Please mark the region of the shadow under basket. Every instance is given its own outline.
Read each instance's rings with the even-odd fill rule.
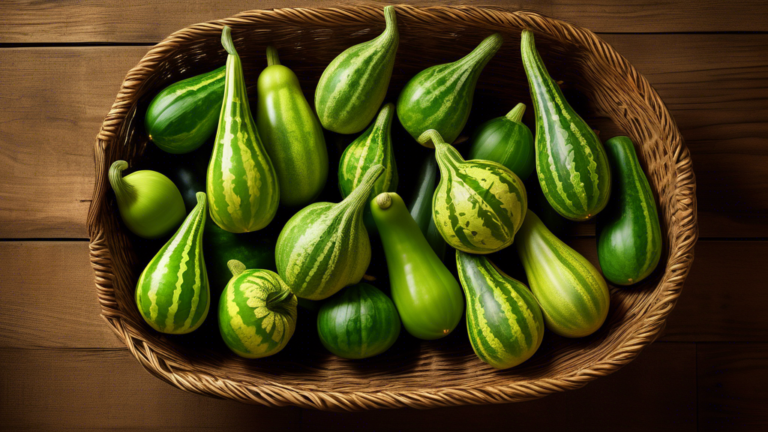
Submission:
[[[664,239],[664,254],[655,274],[638,287],[612,289],[609,319],[597,333],[575,341],[548,334],[539,352],[522,366],[499,372],[474,356],[462,323],[452,335],[440,341],[421,342],[403,332],[395,347],[383,355],[362,361],[343,360],[325,352],[317,340],[311,315],[302,321],[302,312],[294,339],[282,353],[265,359],[244,360],[229,352],[218,335],[216,302],[219,293],[212,289],[212,309],[202,329],[185,336],[165,336],[151,329],[140,317],[134,301],[135,284],[142,269],[132,238],[121,223],[107,177],[109,166],[119,158],[140,165],[148,143],[142,120],[147,106],[156,93],[171,83],[224,65],[227,56],[220,43],[222,26],[229,25],[242,60],[252,101],[259,72],[266,66],[265,49],[270,43],[279,50],[282,63],[295,71],[309,99],[325,66],[344,49],[377,36],[385,28],[382,7],[361,6],[320,9],[287,9],[245,12],[227,19],[198,24],[176,32],[151,49],[127,75],[98,136],[95,147],[96,178],[93,200],[88,217],[91,259],[95,271],[98,296],[106,322],[146,370],[161,379],[186,391],[270,406],[296,406],[332,410],[351,410],[406,407],[424,408],[523,401],[582,386],[629,363],[659,335],[680,293],[692,262],[697,233],[695,182],[690,155],[670,114],[653,88],[626,60],[592,32],[539,14],[473,7],[397,7],[400,44],[387,100],[395,100],[407,80],[425,67],[456,60],[493,32],[501,32],[506,42],[480,76],[473,113],[467,132],[475,121],[503,115],[518,102],[531,103],[520,54],[521,29],[533,30],[538,48],[552,76],[562,81],[566,95],[591,126],[604,125],[634,140],[638,154],[658,201]],[[404,139],[395,143],[396,158],[407,160],[409,151],[425,152],[415,141]],[[525,121],[533,126],[531,111]],[[604,140],[611,136],[601,127]],[[332,168],[329,183],[335,182]]]

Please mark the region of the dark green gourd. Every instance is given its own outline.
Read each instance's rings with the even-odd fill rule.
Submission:
[[[468,159],[481,159],[497,162],[507,167],[525,181],[535,169],[535,154],[533,136],[529,128],[521,121],[526,108],[524,104],[520,103],[505,116],[492,119],[479,126],[471,138],[471,144],[468,155]]]
[[[434,154],[429,154],[422,164],[410,204],[408,207],[411,215],[419,227],[428,242],[437,255],[441,260],[444,258],[446,246],[445,241],[435,225],[432,215],[432,202],[434,194],[438,184],[438,176],[439,170],[436,159]]]

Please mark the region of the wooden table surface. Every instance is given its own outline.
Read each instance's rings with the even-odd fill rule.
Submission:
[[[643,1],[573,0],[464,2],[536,11],[592,29],[630,60],[658,91],[675,118],[691,152],[698,184],[698,203],[701,238],[695,250],[695,262],[678,305],[671,315],[664,336],[625,368],[582,389],[527,403],[418,411],[408,409],[347,414],[290,408],[272,409],[197,396],[176,389],[148,375],[115,338],[100,317],[89,258],[85,218],[92,192],[94,171],[92,144],[127,71],[155,44],[171,32],[197,22],[225,17],[246,9],[334,4],[330,1],[291,0],[231,1],[204,0],[165,2],[101,0],[59,1],[6,0],[0,3],[0,430],[234,430],[398,430],[459,429],[484,430],[493,426],[519,430],[700,430],[768,430],[768,284],[762,275],[768,251],[768,7],[763,0],[647,0]]]

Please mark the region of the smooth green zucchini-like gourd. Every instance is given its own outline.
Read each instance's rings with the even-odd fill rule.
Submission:
[[[521,121],[526,108],[525,104],[519,103],[505,116],[492,119],[480,125],[471,138],[471,144],[468,155],[468,159],[482,159],[497,162],[507,167],[525,181],[535,169],[535,154],[533,136],[529,128]]]
[[[527,76],[536,116],[535,157],[537,175],[544,195],[555,210],[565,218],[576,221],[588,220],[598,214],[607,204],[611,188],[611,173],[605,152],[596,134],[566,101],[556,81],[551,78],[535,46],[533,33],[523,29],[521,47],[522,59]]]
[[[527,208],[527,198],[525,188],[519,177],[507,168],[495,162],[480,160],[465,161],[454,147],[446,143],[435,130],[426,131],[419,139],[421,143],[431,141],[436,149],[436,157],[440,170],[441,178],[433,198],[432,208],[435,225],[449,246],[468,253],[485,254],[496,252],[512,244],[516,233],[522,224]]]
[[[375,182],[385,169],[381,164],[370,168],[356,189],[340,203],[323,202],[311,204],[294,215],[286,224],[281,232],[276,245],[276,263],[280,275],[298,297],[313,300],[322,300],[334,294],[346,286],[359,282],[365,274],[371,259],[371,247],[367,231],[363,223],[363,210]]]
[[[651,187],[641,167],[632,142],[628,137],[620,136],[607,140],[606,149],[613,172],[612,196],[606,209],[597,217],[597,250],[602,272],[609,281],[618,285],[630,285],[645,279],[657,266],[661,256],[662,242],[660,224],[656,206]]]
[[[517,237],[515,244],[527,276],[532,291],[542,309],[547,328],[559,335],[574,338],[590,335],[600,328],[608,314],[610,298],[606,282],[598,270],[585,258],[556,237],[550,232],[536,214],[529,210]]]
[[[461,284],[465,293],[467,305],[466,311],[468,335],[475,352],[481,360],[498,369],[506,369],[519,365],[531,357],[538,349],[542,342],[545,328],[543,315],[537,301],[525,285],[501,272],[486,257],[456,251],[457,267]]]
[[[270,45],[267,49],[267,67],[261,73],[258,79],[258,106],[256,118],[259,133],[276,172],[280,190],[280,204],[288,206],[301,206],[309,204],[318,196],[325,186],[328,172],[328,154],[322,128],[314,112],[304,96],[297,77],[289,68],[280,64],[277,50]]]
[[[432,215],[432,201],[438,182],[438,174],[439,170],[436,159],[434,154],[430,154],[424,161],[420,169],[415,189],[408,207],[411,215],[416,222],[429,244],[441,260],[444,258],[446,246],[445,241],[435,225]]]
[[[433,66],[420,72],[408,82],[400,94],[397,103],[398,118],[405,129],[417,140],[426,130],[436,129],[446,141],[452,143],[460,134],[470,115],[476,83],[485,66],[500,48],[503,42],[502,36],[496,33],[483,40],[471,53],[455,62]],[[422,145],[431,146],[431,142],[421,142]]]
[[[360,132],[373,120],[385,97],[392,73],[395,57],[399,42],[395,10],[394,6],[385,6],[384,11],[386,27],[383,33],[372,40],[351,47],[340,54],[329,64],[322,74],[315,91],[315,106],[320,121],[324,128],[338,133],[349,134]]]
[[[198,204],[186,218],[178,230],[149,263],[141,274],[136,287],[135,298],[140,314],[151,327],[160,332],[170,334],[185,334],[196,330],[206,318],[210,305],[209,283],[203,253],[203,232],[206,218],[207,204],[205,192],[198,192]]]
[[[228,53],[224,96],[217,133],[207,172],[206,186],[212,220],[224,230],[235,233],[250,232],[260,230],[269,224],[276,214],[280,197],[280,192],[276,172],[262,143],[250,110],[242,65],[232,40],[230,27],[225,26],[222,32],[222,44]]]

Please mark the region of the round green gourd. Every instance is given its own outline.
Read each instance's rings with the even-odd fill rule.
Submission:
[[[529,128],[521,122],[526,106],[521,103],[516,106],[505,116],[492,119],[480,125],[471,138],[471,144],[468,155],[468,159],[479,159],[497,162],[505,166],[525,181],[533,171],[535,167],[533,136]]]

